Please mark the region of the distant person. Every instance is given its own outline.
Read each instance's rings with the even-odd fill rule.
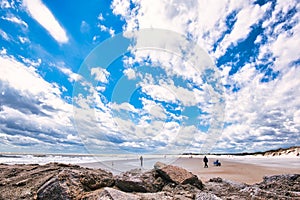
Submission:
[[[143,166],[143,158],[144,157],[140,156],[140,162],[142,168]]]
[[[208,168],[208,163],[207,165],[208,161],[208,157],[207,159],[206,155],[203,159],[204,165],[205,163],[204,168]]]
[[[213,163],[215,166],[221,166],[221,164],[218,159]]]

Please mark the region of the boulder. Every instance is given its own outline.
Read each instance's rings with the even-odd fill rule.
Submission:
[[[194,186],[198,188],[198,189],[202,189],[203,187],[201,180],[199,180],[197,176],[186,170],[180,167],[175,166],[171,165],[167,165],[163,163],[159,162],[157,162],[154,166],[155,170],[165,179],[168,181],[173,182],[177,184],[189,184]]]
[[[160,177],[158,175],[155,170],[148,171],[143,173],[140,169],[136,169],[129,171],[121,174],[121,175],[115,177],[115,185],[121,190],[127,192],[156,192],[161,191],[161,190],[165,184],[165,181]]]
[[[84,186],[85,190],[95,190],[104,187],[110,187],[114,185],[114,179],[112,173],[110,173],[100,169],[96,170],[86,170],[80,173],[80,183]]]
[[[76,197],[80,196],[86,192],[98,189],[104,187],[108,187],[113,186],[114,182],[112,173],[107,172],[103,170],[95,170],[83,168],[79,169],[75,168],[76,169],[68,168],[64,167],[62,171],[58,173],[55,177],[48,181],[41,187],[39,189],[37,193],[37,199],[73,199]]]
[[[72,194],[71,196],[67,186],[63,183],[59,182],[59,180],[55,177],[46,182],[37,192],[37,199],[44,200],[52,200],[50,199],[63,200],[72,199]]]

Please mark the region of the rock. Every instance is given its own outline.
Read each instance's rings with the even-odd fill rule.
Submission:
[[[155,199],[160,200],[172,200],[173,198],[171,194],[166,192],[158,192],[156,193],[137,193],[138,196],[143,200],[157,200]]]
[[[222,199],[213,194],[205,192],[200,192],[196,195],[195,200],[222,200]]]
[[[72,199],[77,198],[93,190],[103,187],[110,187],[114,185],[114,179],[112,174],[102,170],[90,169],[80,167],[76,165],[70,165],[54,163],[50,163],[45,165],[0,165],[0,199]]]
[[[195,199],[196,194],[199,192],[200,192],[200,190],[194,186],[187,184],[189,185],[179,185],[181,184],[177,185],[176,186],[172,192],[172,196],[176,197],[175,198],[176,200],[176,198],[181,200],[182,199]]]
[[[206,183],[205,191],[211,193],[212,193],[221,198],[228,199],[300,199],[300,174],[294,174],[292,175],[280,175],[270,176],[264,177],[264,180],[260,183],[252,185],[248,185],[227,180],[222,180],[222,182],[217,179],[213,179]]]
[[[222,178],[218,177],[214,178],[209,179],[209,182],[214,182],[219,183],[223,182]]]
[[[263,179],[263,183],[265,184],[274,182],[278,182],[295,181],[299,181],[300,179],[300,174],[285,174],[283,175],[264,176]]]
[[[87,170],[81,173],[80,174],[80,182],[87,190],[87,188],[90,190],[95,190],[104,187],[110,187],[114,185],[114,181],[112,173],[109,173],[103,170],[99,169],[97,170]]]
[[[161,190],[166,183],[165,182],[162,178],[158,176],[157,172],[154,170],[142,173],[143,172],[139,169],[135,169],[121,174],[121,175],[115,177],[115,185],[121,190],[127,192],[156,192],[161,191]]]
[[[57,200],[65,200],[70,199],[73,197],[70,195],[69,194],[67,186],[59,182],[57,178],[52,178],[52,179],[45,183],[37,192],[37,199],[46,200],[56,199]]]
[[[115,177],[110,173],[102,170],[83,168],[78,166],[52,163],[44,165],[6,165],[0,164],[0,199],[8,199],[12,200],[23,199],[41,199],[48,200],[57,199],[66,200],[70,199],[101,200],[117,200],[121,199],[148,200],[158,199],[163,200],[220,199],[236,199],[240,200],[257,199],[281,199],[285,200],[296,199],[300,199],[300,174],[292,174],[268,176],[260,183],[249,185],[235,182],[220,178],[211,178],[201,190],[186,180],[192,180],[194,175],[181,168],[160,163],[157,163],[156,169],[146,172],[139,170],[134,170],[127,172]],[[127,193],[123,191],[129,191],[135,193]]]
[[[203,185],[201,181],[199,180],[197,176],[186,170],[180,167],[175,166],[171,165],[165,165],[164,163],[158,162],[154,165],[155,170],[165,179],[168,181],[175,182],[173,183],[180,184],[189,184],[201,189],[203,188]]]
[[[98,200],[109,200],[107,199],[116,200],[141,200],[141,198],[137,195],[129,193],[123,192],[122,191],[111,188],[104,188],[104,189],[99,195],[97,199]]]
[[[77,166],[75,169],[65,169],[65,165],[63,170],[54,178],[44,184],[38,191],[37,195],[38,199],[59,199],[60,195],[67,197],[67,199],[73,199],[84,194],[84,193],[104,187],[108,187],[113,186],[114,182],[112,173],[107,172],[103,170],[96,170],[81,168],[79,171]]]
[[[268,176],[264,177],[262,182],[253,186],[257,187],[266,193],[270,193],[269,195],[277,196],[281,196],[281,198],[299,198],[300,200],[300,174],[286,174],[282,175],[278,175]]]
[[[165,192],[149,193],[139,193],[131,194],[133,193],[128,193],[114,189],[115,188],[105,188],[103,189],[97,190],[92,192],[81,198],[83,200],[156,200],[154,199],[163,200],[173,200],[174,198],[166,193]]]

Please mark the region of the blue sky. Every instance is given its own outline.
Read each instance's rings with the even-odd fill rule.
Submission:
[[[154,153],[211,152],[251,152],[299,145],[300,125],[300,49],[300,6],[297,0],[251,1],[227,0],[218,2],[202,0],[196,1],[177,0],[173,1],[122,0],[104,1],[47,1],[35,0],[13,1],[1,0],[0,39],[0,152],[117,153]],[[189,63],[199,51],[201,59]]]

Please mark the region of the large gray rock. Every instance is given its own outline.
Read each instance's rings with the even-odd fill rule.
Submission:
[[[161,190],[165,184],[165,181],[160,177],[158,175],[155,170],[150,171],[146,172],[143,173],[140,169],[136,169],[129,171],[121,174],[121,175],[115,177],[115,185],[121,190],[127,192],[156,192],[161,191]]]
[[[198,189],[202,189],[203,187],[201,180],[199,180],[197,176],[186,170],[180,167],[175,166],[171,165],[167,165],[163,163],[159,162],[157,162],[154,166],[155,170],[163,177],[168,181],[175,182],[173,183],[180,184],[189,184],[194,186],[198,188]]]

